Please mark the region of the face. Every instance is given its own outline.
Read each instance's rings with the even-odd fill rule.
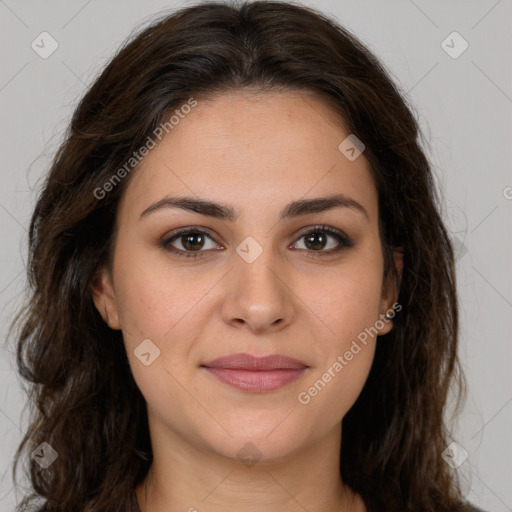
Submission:
[[[134,172],[119,204],[112,274],[103,269],[94,289],[95,305],[113,329],[121,328],[133,376],[147,402],[150,427],[201,450],[234,458],[248,441],[257,447],[262,460],[273,460],[309,448],[335,430],[359,395],[371,368],[377,337],[367,332],[385,334],[393,326],[381,318],[396,300],[396,290],[390,285],[383,286],[383,259],[378,227],[378,197],[364,153],[354,160],[346,157],[338,147],[348,135],[327,105],[312,96],[297,92],[256,94],[237,92],[202,101],[152,149]],[[246,360],[236,353],[260,358],[277,355],[292,359]],[[172,204],[170,198],[189,197],[189,203]],[[337,195],[346,201],[312,201]],[[205,208],[198,200],[219,204]],[[216,365],[211,361],[229,357]]]

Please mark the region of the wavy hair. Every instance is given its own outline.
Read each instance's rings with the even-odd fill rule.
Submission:
[[[129,511],[128,497],[145,476],[152,462],[146,405],[130,371],[121,331],[110,330],[94,306],[91,289],[98,268],[111,263],[117,205],[130,178],[130,174],[99,200],[97,192],[173,111],[192,97],[199,99],[241,89],[261,92],[302,90],[313,92],[334,110],[345,127],[363,141],[379,197],[379,223],[386,278],[397,279],[402,310],[394,319],[394,328],[378,342],[372,369],[360,396],[344,418],[340,472],[344,482],[363,497],[369,511],[390,510],[436,512],[469,510],[462,499],[459,482],[440,455],[449,442],[445,413],[450,391],[455,388],[458,408],[465,393],[465,383],[457,355],[458,315],[453,247],[441,217],[442,205],[414,110],[385,67],[360,40],[324,13],[289,1],[203,2],[162,15],[143,26],[126,41],[81,98],[41,189],[29,226],[28,299],[14,320],[18,372],[29,384],[30,424],[14,457],[13,476],[21,459],[27,458],[31,491],[18,506],[18,511]],[[43,471],[29,455],[41,442],[47,442],[60,454],[56,462]],[[391,257],[394,247],[403,247],[403,273],[400,281]]]

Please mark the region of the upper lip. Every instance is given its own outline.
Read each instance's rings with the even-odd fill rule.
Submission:
[[[256,357],[249,354],[239,353],[218,358],[200,366],[212,368],[239,369],[257,371],[267,371],[279,369],[303,369],[309,367],[300,361],[283,355],[271,355],[264,357]]]

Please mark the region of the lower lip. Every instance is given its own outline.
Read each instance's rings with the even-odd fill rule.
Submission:
[[[300,377],[307,368],[297,369],[281,369],[266,371],[255,371],[239,369],[211,368],[205,367],[206,370],[222,382],[244,391],[251,392],[263,392],[276,390],[290,383]]]

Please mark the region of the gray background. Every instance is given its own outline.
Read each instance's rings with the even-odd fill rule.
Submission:
[[[434,167],[445,205],[443,215],[459,249],[457,263],[462,325],[460,354],[468,379],[469,392],[466,405],[454,426],[453,437],[470,455],[458,469],[467,498],[491,512],[512,511],[512,393],[510,320],[512,311],[511,230],[512,209],[511,132],[512,94],[512,0],[449,1],[405,0],[382,1],[318,0],[304,3],[332,14],[366,43],[380,57],[415,106],[428,144],[427,150]],[[0,128],[1,154],[0,223],[1,227],[0,282],[1,335],[4,341],[12,314],[20,303],[25,283],[26,231],[37,190],[81,92],[93,80],[121,42],[140,23],[162,10],[187,5],[186,1],[34,1],[0,0]],[[2,348],[0,359],[0,511],[12,511],[17,500],[11,477],[11,459],[26,424],[27,410],[25,394],[14,370],[13,347]],[[45,60],[30,47],[44,30],[51,34],[60,46]],[[456,58],[450,57],[441,44],[455,30],[470,44],[467,50]],[[459,50],[461,41],[448,39],[447,44]]]

